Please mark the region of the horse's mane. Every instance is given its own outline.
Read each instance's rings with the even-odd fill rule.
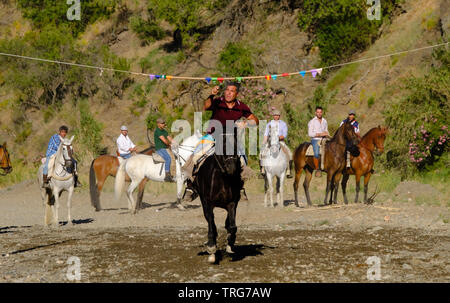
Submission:
[[[338,138],[337,137],[338,134],[343,128],[345,124],[345,123],[341,125],[337,130],[333,136],[329,141],[329,142],[334,141]]]
[[[371,129],[365,134],[364,135],[362,138],[363,139],[365,138],[373,132],[377,131],[375,130],[380,130],[379,127],[375,127]]]

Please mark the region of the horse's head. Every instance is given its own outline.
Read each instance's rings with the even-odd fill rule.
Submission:
[[[270,152],[270,153],[273,158],[277,158],[281,148],[280,141],[279,142],[278,128],[276,127],[269,126],[269,132],[268,145]]]
[[[343,130],[343,134],[346,141],[347,142],[354,146],[356,146],[359,142],[360,141],[359,137],[355,133],[353,125],[348,121],[342,125]]]
[[[73,168],[73,163],[72,159],[73,155],[73,151],[72,142],[74,138],[74,136],[73,136],[69,139],[64,139],[61,144],[61,152],[64,162],[64,166],[67,168]]]
[[[10,159],[9,153],[6,148],[6,142],[2,145],[0,145],[0,168],[3,170],[5,174],[11,173],[12,171],[12,167]]]
[[[384,142],[386,138],[387,132],[388,134],[388,129],[385,127],[378,126],[376,134],[374,138],[374,143],[379,153],[383,153],[384,151]]]

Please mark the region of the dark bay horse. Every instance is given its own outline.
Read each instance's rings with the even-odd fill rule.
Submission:
[[[9,153],[7,150],[6,146],[6,142],[5,141],[3,145],[0,145],[0,167],[3,171],[4,172],[0,175],[6,175],[12,172],[12,167]]]
[[[342,176],[342,172],[344,169],[346,164],[345,159],[347,142],[354,148],[358,141],[358,138],[354,131],[353,126],[348,122],[346,122],[338,129],[332,139],[325,144],[324,167],[321,169],[327,172],[327,180],[326,193],[324,203],[326,206],[328,195],[331,190],[330,199],[330,205],[332,202],[337,203],[337,196],[338,186]],[[296,172],[294,184],[295,203],[298,208],[298,185],[302,171],[305,170],[306,177],[303,186],[307,200],[308,206],[312,206],[312,204],[309,193],[309,186],[315,165],[312,156],[306,156],[306,152],[311,143],[309,142],[305,142],[296,148],[294,155],[295,170]]]
[[[236,136],[232,134],[224,134],[220,135],[216,135],[216,153],[207,158],[199,170],[193,184],[198,193],[201,200],[204,215],[208,223],[208,235],[207,250],[210,255],[208,260],[211,264],[216,262],[215,254],[217,249],[216,243],[217,231],[214,219],[213,208],[218,207],[225,209],[228,213],[225,223],[225,227],[228,234],[227,238],[228,244],[226,250],[229,253],[233,253],[233,247],[235,242],[237,229],[236,222],[236,211],[238,203],[241,197],[240,190],[242,188],[241,169],[242,171],[240,160],[237,151],[237,145]],[[224,146],[233,146],[233,152],[220,152]]]
[[[343,172],[342,188],[345,204],[349,203],[348,202],[346,194],[346,186],[350,175],[355,175],[356,183],[356,190],[355,203],[357,203],[360,189],[360,180],[363,175],[364,177],[364,202],[367,203],[368,184],[373,172],[374,159],[373,155],[375,148],[381,153],[384,151],[384,142],[386,138],[387,128],[379,126],[368,131],[363,137],[360,143],[357,145],[360,152],[360,155],[356,157],[351,156],[351,168],[345,168]]]
[[[100,194],[107,178],[109,176],[115,177],[117,173],[119,166],[119,161],[116,156],[108,155],[102,155],[93,160],[90,167],[89,179],[90,187],[90,191],[91,203],[97,212],[101,210],[100,199]],[[137,204],[138,208],[140,206],[143,197],[145,186],[148,180],[144,179],[139,186],[139,190]],[[139,153],[141,154],[150,155],[154,152],[154,148],[150,147]],[[130,181],[128,176],[126,176],[126,181]]]

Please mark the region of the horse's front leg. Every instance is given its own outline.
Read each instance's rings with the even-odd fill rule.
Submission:
[[[348,200],[346,194],[346,188],[348,180],[350,175],[346,174],[344,174],[343,177],[342,182],[341,184],[343,193],[344,201],[345,204],[348,204]]]
[[[336,204],[337,204],[337,198],[339,186],[339,183],[342,177],[342,173],[337,173],[334,177],[334,194],[333,203]]]
[[[215,263],[216,259],[215,258],[215,254],[217,250],[216,241],[217,235],[217,231],[214,219],[213,207],[207,205],[202,200],[204,215],[208,223],[208,234],[207,251],[210,255],[208,259],[208,262],[213,263]]]
[[[227,209],[228,213],[225,224],[225,228],[227,229],[227,240],[228,244],[226,248],[227,253],[234,253],[233,248],[235,243],[236,237],[237,228],[236,223],[236,213],[237,203],[229,203]]]
[[[278,189],[279,197],[278,204],[280,205],[284,205],[284,183],[286,176],[286,171],[284,171],[281,175],[279,179],[278,180]]]
[[[368,184],[370,180],[372,174],[370,172],[368,173],[364,176],[364,203],[367,203],[368,201],[367,194],[368,196]]]
[[[330,171],[330,172],[327,173],[327,179],[326,190],[326,194],[324,200],[324,205],[327,205],[328,194],[329,194],[331,188],[332,190],[332,179],[334,174],[335,173]],[[330,202],[331,204],[331,200],[330,198]]]
[[[59,218],[58,214],[59,204],[60,194],[59,190],[55,186],[53,190],[54,204],[52,205],[53,217],[54,215],[53,221],[53,225],[58,226],[59,226]]]
[[[308,168],[306,168],[305,175],[305,179],[303,185],[307,201],[307,205],[308,207],[312,206],[312,203],[309,192],[309,185],[312,178],[312,170],[311,170]]]
[[[68,225],[72,225],[73,224],[71,214],[71,203],[74,190],[74,186],[71,186],[68,191],[67,210],[68,208]]]
[[[356,185],[355,192],[356,190],[355,201],[353,202],[358,203],[359,198],[360,184],[361,174],[356,174],[355,177]]]

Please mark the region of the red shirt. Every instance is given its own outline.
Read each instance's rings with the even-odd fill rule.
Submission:
[[[222,125],[225,129],[227,120],[230,120],[234,122],[238,120],[243,117],[248,118],[252,113],[250,109],[247,105],[243,103],[238,100],[236,100],[233,108],[228,108],[224,97],[219,98],[215,98],[211,103],[211,107],[207,110],[212,111],[212,115],[211,120],[218,120]]]

